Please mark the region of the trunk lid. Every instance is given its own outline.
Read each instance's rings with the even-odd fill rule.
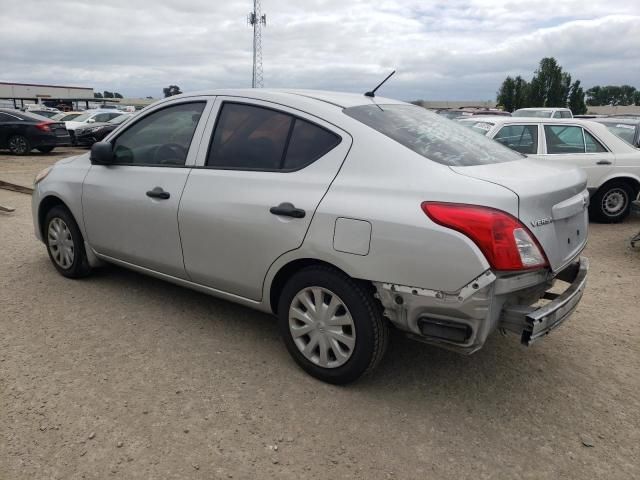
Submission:
[[[518,218],[537,239],[548,259],[552,270],[559,271],[578,255],[586,243],[588,230],[588,213],[587,209],[589,196],[586,187],[587,183],[586,174],[580,169],[563,165],[555,165],[545,161],[525,159],[518,161],[474,166],[450,167],[456,173],[500,185],[512,190],[518,197]]]

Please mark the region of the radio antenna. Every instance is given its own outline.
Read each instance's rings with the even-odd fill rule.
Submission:
[[[392,76],[397,72],[394,70],[381,82],[372,90],[365,93],[364,95],[368,97],[375,97],[375,92]]]

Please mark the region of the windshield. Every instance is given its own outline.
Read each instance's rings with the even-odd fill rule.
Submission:
[[[460,121],[460,124],[466,127],[483,135],[486,135],[491,128],[492,128],[494,124],[489,122],[481,121]]]
[[[79,115],[75,118],[74,117],[73,121],[80,122],[84,122],[90,118],[96,113],[94,112],[86,112]]]
[[[528,117],[547,118],[551,118],[553,112],[549,110],[526,110],[520,109],[522,110],[517,110],[512,113],[512,117]]]
[[[368,105],[345,108],[344,113],[385,135],[426,158],[448,166],[467,166],[488,164],[519,160],[523,156],[494,141],[473,132],[459,124],[418,106],[394,104],[390,105]]]
[[[634,144],[635,131],[637,127],[630,124],[618,123],[602,122],[607,128],[611,132],[623,140],[632,145]]]
[[[120,124],[129,119],[132,116],[129,114],[124,114],[116,117],[109,121],[108,123],[115,124]]]

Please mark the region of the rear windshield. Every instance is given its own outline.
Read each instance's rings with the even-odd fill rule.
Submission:
[[[385,135],[426,158],[448,166],[469,166],[504,162],[522,159],[522,155],[466,128],[458,123],[418,106],[390,104],[392,105],[367,105],[345,108],[344,113]]]
[[[602,122],[607,128],[610,131],[623,140],[632,145],[634,144],[635,131],[637,127],[631,124]]]
[[[528,117],[547,118],[551,118],[553,112],[549,110],[517,110],[512,113],[512,117]]]
[[[476,121],[466,120],[458,122],[465,127],[482,134],[482,135],[486,135],[493,126],[494,124],[489,122],[481,121]]]

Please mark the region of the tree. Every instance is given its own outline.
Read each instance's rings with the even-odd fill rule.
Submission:
[[[532,106],[545,107],[564,107],[567,102],[571,81],[571,76],[567,72],[563,72],[562,68],[553,57],[546,57],[541,60],[532,80],[529,100]]]
[[[515,110],[529,106],[529,101],[528,97],[529,93],[529,84],[520,76],[516,76],[514,80],[514,102],[513,109]]]
[[[114,96],[112,92],[108,91],[104,91],[103,94],[104,98],[113,98]]]
[[[175,85],[170,85],[169,87],[163,88],[163,91],[165,98],[170,96],[177,95],[182,93],[179,86]]]
[[[502,106],[505,110],[510,112],[514,110],[515,96],[515,81],[509,76],[507,76],[497,93],[497,101],[498,105]]]
[[[568,101],[568,106],[571,110],[574,115],[582,115],[587,113],[587,107],[585,103],[585,94],[583,89],[580,85],[580,80],[576,80],[571,86]]]
[[[633,101],[634,105],[640,106],[640,91],[635,91],[633,97]]]
[[[119,93],[117,92],[114,92],[114,98],[120,98],[120,99],[124,97]]]
[[[94,92],[94,98],[103,98],[103,97],[102,93],[98,92]]]
[[[635,87],[628,85],[616,86],[612,85],[604,86],[599,86],[597,85],[587,90],[587,104],[592,106],[613,105],[631,105],[640,103],[636,99],[637,91]]]

